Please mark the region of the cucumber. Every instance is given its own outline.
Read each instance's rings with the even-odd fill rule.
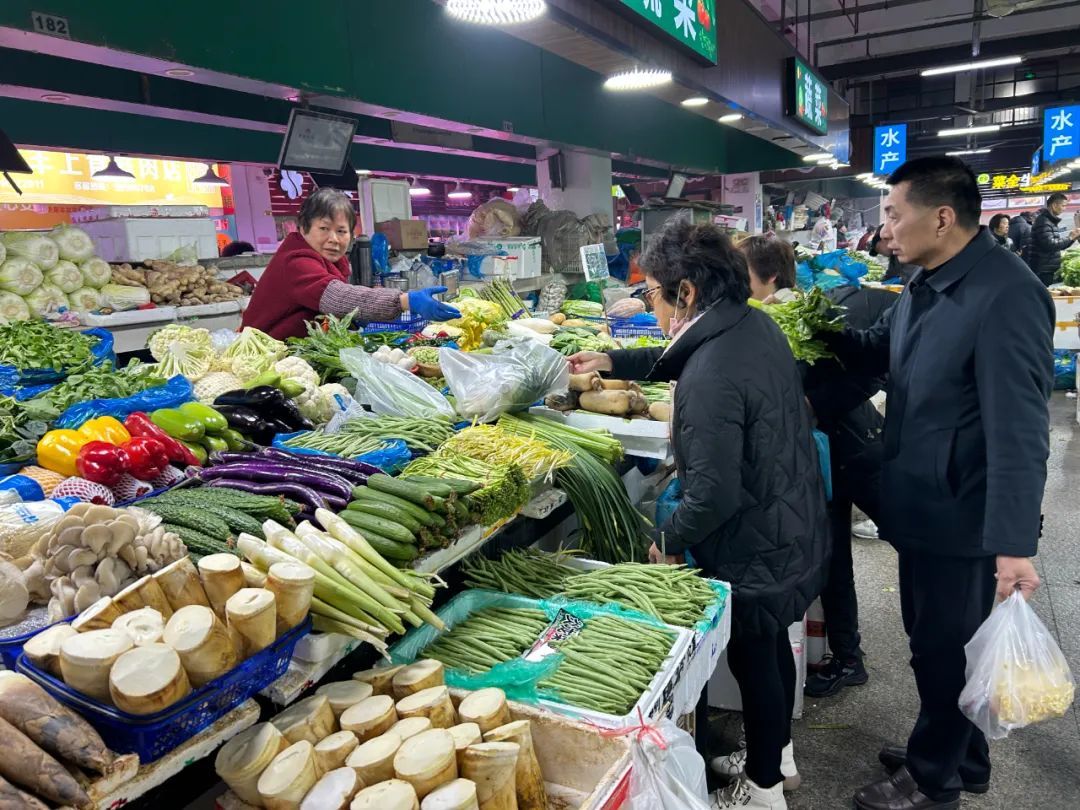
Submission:
[[[230,527],[224,520],[211,514],[207,510],[185,505],[157,503],[145,505],[146,509],[162,517],[163,521],[180,526],[186,526],[223,543],[229,539],[231,535]]]
[[[430,484],[438,484],[442,488],[448,488],[456,493],[460,496],[470,494],[482,488],[482,484],[477,482],[462,479],[448,478],[437,478],[425,476],[410,476],[406,481],[421,483],[426,486]]]
[[[445,524],[445,519],[405,499],[375,490],[365,486],[360,486],[353,489],[352,494],[354,499],[370,502],[386,503],[401,509],[427,527],[437,527]]]
[[[232,532],[237,534],[245,532],[261,539],[263,534],[261,521],[240,510],[220,505],[206,506],[207,511],[224,521]]]
[[[364,500],[354,500],[348,504],[347,510],[357,511],[383,518],[394,522],[406,528],[414,534],[420,531],[425,525],[405,511],[387,503]]]
[[[412,543],[416,541],[413,533],[403,526],[392,521],[356,510],[345,509],[344,519],[365,534],[371,532],[395,541],[405,543]]]
[[[368,488],[407,500],[430,511],[437,511],[437,502],[435,497],[431,495],[421,486],[408,483],[404,480],[393,478],[384,474],[377,474],[369,477],[367,481]]]
[[[393,562],[410,562],[419,556],[419,552],[415,545],[399,543],[377,535],[364,533],[367,542],[384,558]]]
[[[452,487],[435,478],[429,478],[413,477],[411,476],[404,480],[421,486],[432,495],[445,498],[456,491]]]

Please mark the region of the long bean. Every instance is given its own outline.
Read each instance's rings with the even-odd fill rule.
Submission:
[[[690,627],[703,618],[706,608],[715,601],[716,595],[706,582],[698,576],[696,571],[681,565],[644,565],[633,563],[623,563],[569,577],[563,584],[563,590],[569,597],[604,603],[615,603],[644,612],[668,624]]]
[[[570,555],[564,552],[550,554],[529,549],[507,551],[497,560],[491,560],[479,555],[468,558],[462,564],[467,586],[475,588],[484,588],[523,595],[539,599],[548,598],[562,592],[565,581],[576,574],[578,570],[562,563]]]
[[[487,608],[476,613],[441,636],[423,651],[423,657],[436,659],[452,667],[475,673],[485,672],[498,663],[518,657],[533,644],[548,623],[547,617],[542,611],[525,608]]]

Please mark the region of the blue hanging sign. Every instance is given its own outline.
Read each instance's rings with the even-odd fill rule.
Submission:
[[[873,171],[875,175],[887,176],[906,161],[907,137],[907,124],[891,124],[875,127],[874,132],[874,162]]]
[[[1048,168],[1061,161],[1080,157],[1080,105],[1053,107],[1044,109],[1044,129],[1043,160]]]

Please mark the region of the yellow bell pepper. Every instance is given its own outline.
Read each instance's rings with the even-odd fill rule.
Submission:
[[[77,431],[89,441],[101,441],[118,446],[123,444],[131,439],[131,435],[121,422],[110,416],[104,416],[87,421]]]
[[[39,441],[36,448],[38,464],[45,468],[69,477],[77,475],[76,460],[79,450],[92,439],[77,431],[68,429],[57,429],[45,433]]]

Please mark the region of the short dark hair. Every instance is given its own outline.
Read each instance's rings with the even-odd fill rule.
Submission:
[[[763,283],[775,282],[778,289],[795,288],[795,256],[793,248],[785,241],[777,237],[751,236],[742,242],[739,247],[746,256],[749,270]]]
[[[1054,204],[1056,202],[1063,201],[1067,201],[1068,197],[1063,193],[1059,192],[1055,192],[1047,198],[1047,206]]]
[[[947,206],[953,209],[960,227],[971,229],[978,228],[982,201],[975,175],[968,165],[955,158],[947,157],[926,157],[908,161],[893,172],[888,179],[888,184],[894,187],[906,181],[909,185],[907,196],[913,203],[927,207]]]
[[[725,298],[742,304],[750,297],[749,279],[746,258],[734,245],[722,229],[712,224],[693,224],[684,220],[672,221],[653,237],[639,264],[643,271],[657,280],[663,299],[671,305],[677,302],[680,283],[685,280],[693,283],[697,290],[699,309],[707,308]]]
[[[993,232],[998,226],[998,225],[1003,219],[1007,221],[1010,219],[1008,215],[1003,213],[1000,213],[995,215],[990,219],[989,224],[989,229]]]
[[[340,191],[332,188],[325,187],[317,189],[304,200],[297,218],[297,222],[301,232],[306,233],[311,229],[314,220],[324,218],[335,219],[338,214],[345,213],[349,226],[350,234],[354,231],[356,219],[355,209],[353,203],[347,195]]]
[[[220,254],[222,258],[237,256],[244,253],[255,253],[255,248],[251,243],[244,241],[232,241],[223,248]]]

